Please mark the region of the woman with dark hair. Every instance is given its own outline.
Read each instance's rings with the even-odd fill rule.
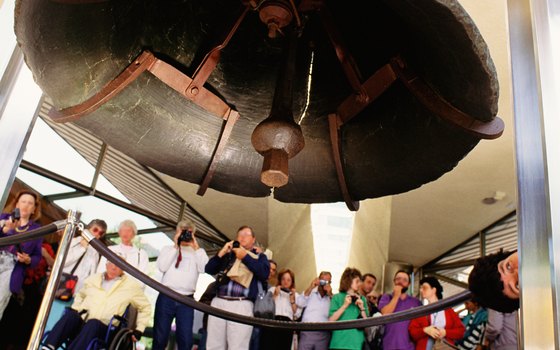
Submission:
[[[296,304],[295,276],[292,270],[288,269],[282,269],[278,274],[278,284],[274,287],[272,287],[268,290],[273,293],[275,304],[275,320],[292,321],[296,319],[301,315],[301,311]],[[260,345],[262,349],[283,349],[287,350],[291,349],[293,338],[293,331],[287,330],[273,330],[264,328],[261,333]]]
[[[506,251],[500,250],[499,252],[482,257],[476,260],[473,269],[469,275],[468,284],[471,291],[479,301],[481,305],[503,313],[510,313],[519,309],[519,296],[520,294],[518,272],[518,255],[516,251]]]
[[[1,319],[12,295],[22,295],[22,289],[25,276],[25,270],[29,267],[34,267],[38,264],[42,257],[42,237],[34,240],[21,243],[16,245],[0,247],[0,319]],[[24,233],[40,227],[40,224],[36,222],[41,216],[41,204],[38,195],[31,191],[24,190],[17,193],[5,210],[0,216],[0,237],[10,236]]]
[[[410,322],[409,329],[410,335],[416,345],[416,350],[430,350],[443,343],[447,343],[454,344],[457,340],[462,339],[465,331],[465,327],[455,312],[452,308],[448,309],[414,319]],[[420,294],[423,300],[427,301],[427,303],[433,303],[443,298],[443,288],[437,279],[433,277],[425,277],[420,282]]]
[[[361,281],[361,275],[360,271],[354,268],[346,268],[341,277],[339,289],[339,293],[333,296],[331,301],[329,313],[329,321],[333,321],[354,320],[360,318],[368,318],[367,299],[358,293]],[[332,349],[340,349],[361,350],[365,339],[363,330],[355,329],[348,329],[344,330],[333,330],[329,348]]]

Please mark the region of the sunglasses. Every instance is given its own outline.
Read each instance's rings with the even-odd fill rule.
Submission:
[[[99,228],[94,226],[94,227],[91,228],[90,231],[91,232],[95,234],[99,234],[99,236],[103,236],[105,233],[105,231]]]

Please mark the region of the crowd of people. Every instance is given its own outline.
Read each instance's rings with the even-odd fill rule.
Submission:
[[[254,301],[260,289],[271,292],[275,306],[275,319],[286,321],[321,322],[363,319],[402,311],[440,300],[443,296],[443,287],[435,277],[425,277],[419,282],[419,299],[408,293],[412,279],[406,271],[399,271],[394,275],[392,292],[381,295],[374,290],[378,279],[371,273],[362,274],[358,269],[347,267],[341,275],[338,293],[332,292],[332,273],[323,271],[298,292],[295,273],[271,260],[257,247],[255,234],[250,226],[239,227],[234,241],[228,242],[211,258],[197,242],[195,224],[189,221],[182,221],[177,224],[172,246],[165,247],[160,251],[157,261],[163,284],[186,297],[193,298],[200,273],[206,273],[215,276],[216,281],[209,285],[201,300],[217,308],[242,315],[253,316]],[[452,308],[411,320],[391,323],[372,329],[355,329],[299,332],[255,327],[211,316],[206,317],[198,344],[198,350],[235,349],[353,349],[357,350],[368,349],[482,349],[491,345],[496,350],[516,347],[516,312],[504,313],[484,308],[476,297],[464,305],[470,314],[461,320]],[[144,285],[101,256],[79,235],[72,240],[63,271],[78,277],[74,292],[66,301],[57,299],[61,312],[51,314],[52,323],[48,335],[43,342],[43,349],[55,350],[65,341],[68,349],[85,349],[91,340],[105,335],[114,315],[123,315],[130,306],[138,311],[132,341],[139,340],[152,317],[152,308],[144,292]],[[14,246],[0,247],[0,322],[9,322],[36,315],[40,299],[40,281],[55,255],[40,238]],[[160,292],[155,305],[152,350],[166,349],[175,319],[175,337],[178,349],[192,349],[194,343],[193,330],[194,310]],[[39,227],[37,221],[41,213],[39,197],[31,191],[24,191],[17,194],[0,218],[2,237],[24,233]],[[125,220],[118,226],[119,244],[108,246],[118,256],[141,271],[147,271],[148,256],[145,250],[135,247],[133,241],[138,229],[132,220]],[[103,240],[108,226],[102,219],[94,219],[86,227],[95,237]],[[507,275],[512,269],[512,261],[504,261],[501,255],[496,270]],[[517,284],[507,281],[501,290],[518,294]],[[19,348],[17,342],[0,348]],[[18,339],[28,340],[29,333],[20,335]],[[32,326],[34,320],[25,320],[26,324]]]

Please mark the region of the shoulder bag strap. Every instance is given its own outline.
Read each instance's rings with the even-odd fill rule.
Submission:
[[[81,262],[87,252],[87,247],[86,250],[80,257],[73,268],[72,269],[70,273],[72,275],[73,275],[78,266]]]

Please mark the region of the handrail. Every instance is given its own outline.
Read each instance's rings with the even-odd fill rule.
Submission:
[[[63,271],[65,260],[71,245],[71,241],[78,227],[83,228],[83,225],[79,223],[81,213],[78,211],[69,210],[67,214],[67,218],[64,222],[64,231],[56,257],[47,284],[35,322],[27,348],[29,350],[34,350],[39,349],[40,344],[52,305],[55,295],[56,289]]]
[[[49,224],[33,230],[25,232],[25,234],[20,234],[12,235],[0,238],[0,247],[13,245],[32,240],[42,237],[60,230],[64,228],[67,224],[67,220],[60,220]]]
[[[303,331],[314,331],[337,330],[368,327],[408,320],[433,313],[461,303],[469,299],[471,295],[470,291],[465,291],[431,304],[383,316],[357,320],[329,322],[293,322],[273,320],[252,317],[226,311],[198,302],[191,298],[185,296],[154,280],[122,259],[97,239],[87,230],[83,230],[82,235],[92,246],[100,254],[129,274],[145,284],[172,299],[185,305],[213,316],[249,325],[279,329],[285,329]]]

